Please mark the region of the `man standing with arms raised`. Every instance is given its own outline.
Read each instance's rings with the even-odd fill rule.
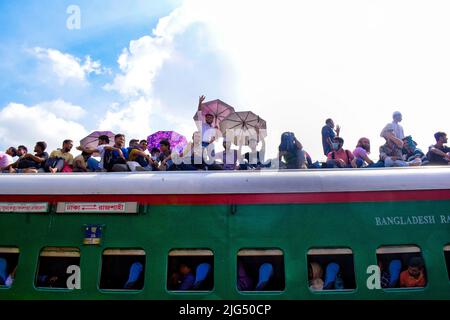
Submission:
[[[202,144],[202,149],[208,150],[207,154],[212,160],[215,156],[214,147],[214,142],[216,138],[218,129],[213,123],[215,118],[213,114],[207,113],[205,116],[205,122],[202,122],[201,126]],[[197,119],[202,119],[201,112],[202,114],[202,105],[206,97],[203,95],[199,97],[199,100],[197,114],[198,114]],[[206,163],[206,160],[204,155],[204,159]]]
[[[336,136],[339,137],[340,131],[340,125],[336,126],[336,130],[334,130],[335,126],[334,122],[331,118],[326,120],[326,125],[323,127],[321,132],[322,136],[322,142],[324,154],[327,157],[330,152],[334,151],[333,145],[333,141]]]

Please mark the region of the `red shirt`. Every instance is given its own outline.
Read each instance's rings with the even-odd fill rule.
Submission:
[[[409,274],[408,270],[406,270],[400,273],[400,287],[425,287],[426,284],[426,280],[424,275],[422,271],[417,279],[413,277]]]
[[[342,159],[346,164],[350,164],[354,157],[351,151],[342,149],[328,153],[327,159],[329,160],[333,160],[333,152],[334,154],[334,160]]]

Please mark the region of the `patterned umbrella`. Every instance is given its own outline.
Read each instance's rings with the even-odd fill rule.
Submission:
[[[229,115],[235,111],[233,107],[218,99],[216,100],[207,102],[202,104],[201,113],[197,112],[194,116],[194,121],[200,121],[205,122],[205,118],[206,114],[210,114],[214,115],[214,120],[213,125],[219,127],[221,121]]]
[[[260,141],[264,139],[267,135],[266,129],[267,127],[266,121],[261,118],[257,115],[250,111],[246,111],[244,112],[235,112],[231,114],[221,121],[220,126],[221,132],[226,136],[230,136],[234,137],[235,144],[243,144],[248,145],[249,138],[253,137]]]
[[[181,153],[188,143],[186,138],[182,135],[181,135],[174,131],[158,131],[158,132],[151,134],[147,139],[148,146],[147,147],[149,151],[155,147],[160,148],[160,141],[164,139],[169,140],[170,144],[172,150],[176,151],[179,153]]]
[[[109,146],[113,146],[114,144],[114,138],[115,134],[109,131],[96,131],[81,140],[80,143],[82,147],[90,149],[95,149],[98,145],[98,138],[103,135],[107,135],[108,136],[110,141]]]

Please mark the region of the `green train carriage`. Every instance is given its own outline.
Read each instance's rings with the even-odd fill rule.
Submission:
[[[8,263],[7,273],[14,273],[13,285],[0,287],[0,299],[184,299],[295,299],[302,300],[325,299],[450,299],[450,171],[446,168],[363,169],[303,171],[134,173],[31,175],[0,175],[0,254]],[[426,286],[418,288],[380,288],[378,264],[389,258],[400,258],[421,256],[425,264]],[[310,262],[325,264],[338,262],[345,287],[338,290],[311,291],[308,282]],[[205,262],[211,267],[202,287],[187,291],[177,291],[171,285],[171,277],[181,262],[195,266]],[[273,267],[272,276],[264,290],[238,290],[238,264],[245,264],[249,278],[256,284],[260,266],[268,261]],[[125,288],[131,265],[138,262],[143,267],[135,287]],[[40,280],[51,277],[51,269],[63,269],[58,283],[42,286]]]

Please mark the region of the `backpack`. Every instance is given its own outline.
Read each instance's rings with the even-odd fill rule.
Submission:
[[[112,171],[112,168],[117,164],[127,164],[125,160],[119,157],[114,157],[113,154],[114,151],[112,150],[105,150],[104,156],[103,159],[103,167],[108,171]]]

